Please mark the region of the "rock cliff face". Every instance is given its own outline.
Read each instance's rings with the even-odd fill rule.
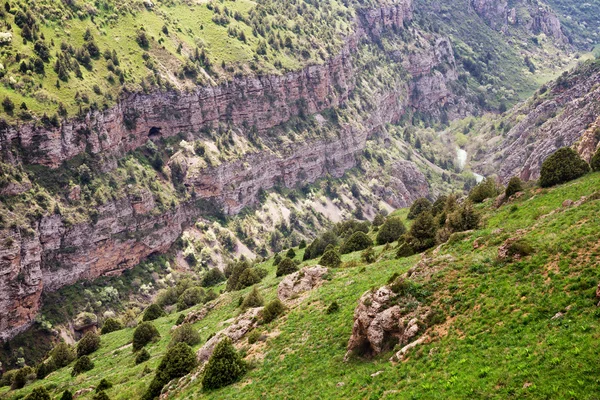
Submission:
[[[512,2],[505,0],[471,0],[471,5],[475,11],[479,15],[494,29],[499,31],[506,32],[509,26],[523,27],[528,33],[537,34],[543,33],[553,38],[559,42],[568,43],[568,39],[562,31],[561,24],[556,14],[546,5],[538,1],[531,1],[519,0]]]
[[[112,169],[119,157],[150,139],[175,135],[181,132],[194,132],[218,122],[226,122],[240,127],[254,125],[260,134],[301,113],[312,114],[341,104],[352,94],[356,74],[351,53],[355,52],[360,40],[380,34],[387,28],[401,29],[412,16],[412,2],[405,1],[381,10],[362,13],[356,31],[341,54],[326,63],[281,76],[245,77],[217,87],[202,87],[190,93],[130,94],[113,109],[88,115],[85,119],[65,122],[60,129],[47,129],[38,126],[6,127],[0,132],[0,149],[5,162],[41,164],[54,167],[84,151],[99,155],[105,160],[104,169]],[[0,338],[7,338],[27,328],[33,321],[39,309],[41,293],[84,279],[93,279],[103,275],[120,273],[153,253],[166,251],[181,233],[183,227],[201,212],[192,202],[182,204],[166,212],[158,212],[151,193],[146,196],[118,199],[107,203],[99,209],[97,221],[67,226],[60,215],[46,215],[34,224],[31,233],[9,228],[0,232]],[[424,103],[424,97],[410,95],[411,91],[434,96],[438,104],[459,113],[467,106],[452,95],[446,83],[456,78],[451,47],[448,41],[441,38],[418,54],[413,54],[406,64],[412,76],[411,82],[381,89],[371,96],[375,111],[360,123],[342,126],[337,135],[294,144],[278,154],[268,149],[184,177],[184,182],[198,199],[215,201],[229,213],[235,213],[254,202],[259,189],[268,189],[281,182],[288,186],[311,182],[325,175],[340,176],[355,165],[357,154],[361,152],[369,135],[401,117],[408,108],[435,110],[436,102]],[[426,179],[411,162],[398,164],[397,194],[390,193],[398,206],[406,206],[416,198],[427,194]],[[444,64],[445,75],[435,68],[440,62]],[[13,153],[13,147],[21,148],[21,152]]]
[[[508,122],[512,127],[502,141],[481,157],[476,168],[487,174],[497,173],[503,181],[507,181],[513,176],[519,176],[526,181],[538,179],[543,161],[561,147],[574,146],[583,157],[589,161],[600,140],[597,129],[600,112],[600,63],[594,62],[585,65],[568,74],[564,75],[551,85],[545,93],[540,93],[527,103],[514,111],[508,118]]]

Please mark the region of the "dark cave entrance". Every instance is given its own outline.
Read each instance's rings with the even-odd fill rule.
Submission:
[[[161,128],[157,127],[151,127],[149,131],[148,136],[151,140],[152,139],[160,137],[161,133]]]

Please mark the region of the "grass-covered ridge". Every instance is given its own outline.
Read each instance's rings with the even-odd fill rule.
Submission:
[[[550,189],[529,188],[519,197],[494,210],[490,201],[478,206],[484,221],[482,228],[455,236],[437,251],[427,253],[426,265],[435,271],[431,280],[422,282],[429,294],[426,300],[443,312],[446,321],[428,330],[431,341],[412,350],[404,361],[394,364],[388,361],[391,353],[369,360],[355,358],[348,362],[343,361],[357,299],[367,290],[384,285],[392,274],[405,272],[422,258],[418,256],[397,260],[394,248],[375,247],[378,261],[368,265],[362,263],[359,252],[341,256],[345,266],[332,270],[328,281],[290,308],[282,318],[257,328],[267,336],[266,341],[250,345],[243,338],[239,347],[253,366],[239,383],[216,391],[204,393],[197,379],[183,390],[171,389],[171,398],[311,398],[317,394],[324,398],[523,398],[592,398],[597,391],[598,313],[596,308],[595,289],[600,277],[598,270],[600,206],[597,190],[600,185],[600,174],[594,173],[572,182]],[[97,385],[103,377],[115,384],[107,393],[111,399],[139,398],[145,390],[170,340],[170,330],[180,313],[174,313],[153,322],[161,333],[161,340],[148,346],[152,359],[136,367],[130,345],[133,329],[129,328],[102,336],[102,346],[90,356],[96,368],[72,379],[70,365],[17,391],[0,388],[0,396],[17,399],[38,386],[46,386],[55,398],[67,387],[73,390]],[[253,289],[248,288],[241,291],[224,293],[216,300],[217,306],[201,321],[194,324],[203,342],[238,313],[238,299]],[[509,239],[519,237],[532,246],[534,253],[519,259],[499,260],[498,249]],[[279,280],[270,260],[258,266],[267,270],[269,275],[257,286],[267,302],[273,300]],[[562,206],[565,199],[578,200],[587,195],[586,200],[573,206]],[[339,306],[339,312],[327,313],[326,309],[335,301]],[[303,250],[296,250],[295,259],[302,260]],[[81,398],[92,398],[92,392]],[[405,219],[406,211],[398,214]]]

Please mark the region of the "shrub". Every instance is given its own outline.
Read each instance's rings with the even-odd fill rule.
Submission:
[[[523,183],[520,178],[515,176],[511,178],[506,188],[505,193],[505,197],[508,198],[513,195],[523,190]]]
[[[379,227],[385,223],[385,218],[382,214],[378,213],[379,214],[376,214],[373,220],[372,225],[375,227]]]
[[[328,267],[336,268],[340,266],[342,262],[339,254],[336,249],[331,249],[327,251],[326,251],[321,258],[319,262],[322,265]]]
[[[199,287],[192,287],[185,290],[179,297],[177,303],[177,308],[179,311],[184,310],[198,304],[202,303],[205,293],[203,289]]]
[[[288,258],[284,258],[279,264],[276,271],[276,276],[278,277],[290,274],[295,272],[298,271],[298,268],[294,261]]]
[[[381,245],[394,242],[403,234],[406,232],[406,228],[399,217],[391,217],[386,219],[385,223],[381,227],[377,235],[376,241],[378,245]]]
[[[146,308],[143,315],[142,321],[152,321],[163,316],[165,316],[165,313],[163,309],[157,304],[152,304]]]
[[[600,146],[593,156],[590,163],[592,170],[597,172],[600,171]]]
[[[448,227],[454,232],[459,232],[474,229],[478,226],[480,219],[480,215],[474,210],[471,201],[466,201],[460,208],[452,213],[448,217]]]
[[[433,215],[436,216],[442,213],[445,209],[448,198],[447,196],[441,195],[436,200],[433,204],[431,210]]]
[[[370,264],[376,261],[376,255],[374,250],[373,247],[370,247],[366,249],[361,253],[361,261]]]
[[[256,268],[249,268],[240,275],[238,283],[238,287],[240,290],[244,288],[249,287],[258,283],[262,280],[261,276],[261,272]]]
[[[303,259],[304,261],[316,258],[324,254],[326,250],[327,246],[331,245],[333,246],[337,245],[338,239],[337,235],[332,231],[328,231],[318,237],[306,248]]]
[[[77,345],[77,357],[81,357],[92,353],[99,349],[101,341],[99,335],[94,332],[87,332],[80,340]]]
[[[540,185],[545,188],[576,179],[586,174],[589,170],[589,166],[575,151],[570,148],[565,147],[558,150],[543,162],[540,173]]]
[[[184,313],[180,313],[176,321],[175,325],[180,325],[185,321],[186,315]]]
[[[294,259],[296,257],[296,253],[295,253],[294,249],[290,248],[286,253],[286,257],[292,259]]]
[[[237,381],[244,374],[246,369],[244,364],[239,355],[233,346],[229,338],[225,338],[218,343],[206,367],[202,381],[203,389],[210,390],[221,388]]]
[[[36,370],[36,378],[39,379],[43,379],[48,375],[55,370],[55,366],[51,359],[50,360],[45,362],[41,362],[38,366]]]
[[[241,305],[243,309],[251,308],[260,307],[264,305],[264,300],[260,293],[259,292],[256,287],[253,287],[252,291],[245,297]]]
[[[92,398],[92,400],[110,400],[109,396],[108,396],[104,390],[98,392],[96,392]]]
[[[520,257],[524,257],[533,254],[535,250],[526,240],[521,239],[511,243],[508,247],[508,255],[511,257],[519,256]]]
[[[299,249],[305,249],[307,246],[306,240],[304,239],[303,238],[300,242],[299,247]]]
[[[138,365],[150,359],[150,354],[144,347],[142,350],[137,353],[135,360],[135,364]]]
[[[248,336],[248,344],[252,345],[253,344],[257,342],[260,338],[261,337],[261,333],[258,330],[254,329]]]
[[[12,377],[11,385],[11,389],[19,389],[23,388],[26,384],[29,376],[34,372],[32,368],[28,366],[24,366],[26,367],[21,368],[16,371]]]
[[[277,266],[282,260],[282,258],[280,254],[278,253],[274,256],[273,261],[273,266]]]
[[[101,334],[105,334],[123,329],[123,325],[121,322],[116,319],[112,318],[108,318],[104,323],[101,330]]]
[[[160,334],[154,325],[150,322],[142,322],[135,330],[133,336],[133,351],[137,351],[141,349],[149,343],[154,340],[160,338]]]
[[[397,258],[402,258],[409,257],[415,254],[415,252],[411,245],[405,242],[402,242],[398,248],[396,255]]]
[[[285,306],[283,304],[279,299],[275,299],[266,305],[262,311],[261,315],[264,323],[268,323],[276,319],[279,315],[283,314],[285,310]]]
[[[199,334],[197,330],[193,328],[192,324],[181,324],[173,333],[171,341],[168,347],[172,347],[179,343],[185,343],[190,346],[193,346],[200,343],[201,339]]]
[[[94,368],[94,364],[91,360],[87,355],[86,355],[79,358],[78,359],[74,365],[71,374],[73,376],[75,376],[87,371],[88,371]]]
[[[13,101],[10,98],[6,97],[5,97],[2,102],[2,106],[5,112],[9,114],[12,114],[13,110],[14,112],[15,105]]]
[[[97,392],[104,391],[109,389],[112,388],[113,385],[108,380],[104,379],[102,379],[97,386],[95,390]]]
[[[31,393],[26,396],[24,400],[51,400],[51,399],[50,395],[45,387],[39,387],[34,389],[33,389]]]
[[[68,389],[63,392],[61,398],[60,396],[60,400],[73,400],[73,396],[71,392]]]
[[[214,286],[221,282],[225,281],[226,279],[223,273],[217,268],[211,268],[210,270],[206,272],[202,279],[201,285],[204,287],[209,287]]]
[[[142,399],[145,400],[150,400],[159,396],[163,387],[173,379],[183,377],[192,371],[197,366],[196,356],[191,347],[184,343],[179,343],[169,349],[161,361],[157,369],[154,377]]]
[[[484,201],[489,198],[492,198],[498,195],[498,191],[495,180],[487,177],[484,181],[472,188],[468,196],[471,201],[475,203],[480,203]]]
[[[261,278],[255,269],[251,267],[248,261],[241,261],[234,264],[229,268],[231,272],[227,281],[226,291],[233,291],[240,290],[246,287],[248,287],[260,282]]]
[[[430,248],[435,245],[436,230],[437,228],[432,215],[430,212],[424,212],[419,214],[411,227],[406,241],[414,251],[421,252]]]
[[[352,234],[341,246],[340,251],[343,255],[349,253],[366,249],[372,246],[373,242],[369,236],[365,232],[359,231]]]
[[[328,307],[326,311],[327,314],[331,314],[336,312],[339,310],[339,306],[337,302],[335,301],[334,300]]]
[[[422,197],[418,199],[411,205],[407,218],[412,220],[418,217],[421,213],[432,210],[432,203],[427,199]]]
[[[54,347],[50,354],[52,361],[57,369],[64,367],[71,363],[76,357],[76,356],[73,350],[70,346],[63,342],[61,342]]]

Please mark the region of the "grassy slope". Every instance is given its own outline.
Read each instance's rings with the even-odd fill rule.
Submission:
[[[265,345],[249,349],[248,354],[262,353],[264,359],[239,384],[208,394],[209,398],[374,398],[450,398],[593,398],[598,391],[598,338],[600,331],[594,297],[595,287],[600,278],[598,270],[600,201],[589,201],[578,207],[561,209],[562,201],[594,193],[600,185],[600,174],[596,173],[554,189],[528,191],[522,198],[495,211],[487,204],[482,206],[486,221],[485,228],[466,234],[442,247],[438,257],[452,256],[454,261],[445,264],[427,285],[433,293],[429,300],[444,310],[448,318],[437,340],[412,350],[407,360],[396,365],[387,361],[391,353],[372,360],[342,361],[352,324],[352,316],[357,300],[365,290],[382,285],[392,273],[405,271],[421,257],[393,260],[393,251],[384,252],[380,261],[365,267],[361,265],[335,270],[330,281],[311,293],[284,317],[259,329],[271,332]],[[138,398],[152,377],[143,364],[135,367],[129,343],[133,330],[128,329],[103,336],[102,348],[91,357],[97,366],[91,371],[72,380],[69,366],[17,392],[0,389],[0,397],[17,398],[39,385],[47,385],[56,395],[66,388],[77,389],[92,386],[105,376],[116,385],[107,393],[114,399]],[[221,328],[221,323],[236,314],[235,304],[242,293],[222,294],[217,308],[196,325],[204,339]],[[534,255],[520,261],[505,263],[496,260],[498,246],[520,229],[537,251]],[[162,335],[161,341],[148,347],[153,357],[146,365],[152,370],[156,367],[169,340],[169,330],[178,315],[171,315],[155,322]],[[278,280],[268,262],[269,276],[259,285],[267,300],[274,298]],[[196,398],[202,391],[196,383],[177,395],[183,398]],[[338,313],[327,315],[323,311],[334,299],[341,306]],[[569,308],[564,318],[551,320],[552,315]],[[345,256],[345,261],[358,260],[357,253]],[[473,251],[475,239],[484,245]],[[374,378],[370,374],[384,371]]]

